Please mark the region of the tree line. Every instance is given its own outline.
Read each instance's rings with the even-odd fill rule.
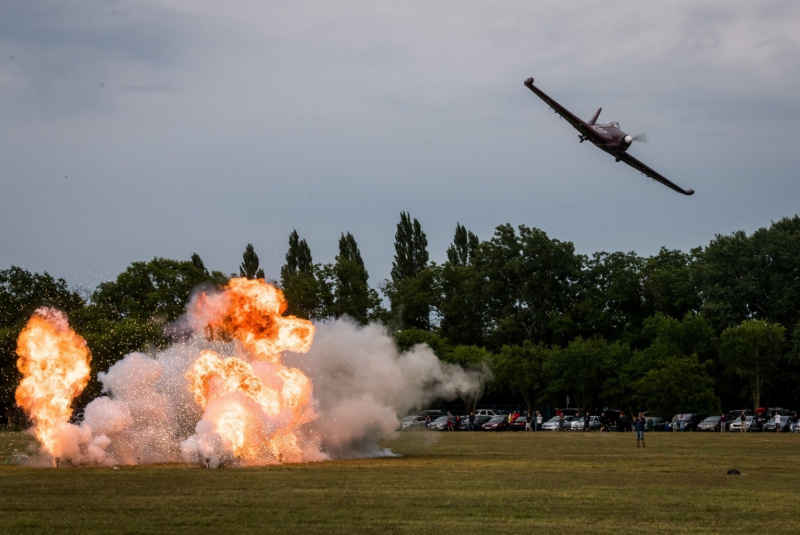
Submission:
[[[482,401],[525,404],[527,409],[563,405],[568,395],[573,405],[588,409],[613,408],[648,410],[666,416],[679,412],[717,413],[724,409],[782,405],[797,408],[800,392],[800,217],[786,218],[749,234],[717,235],[707,246],[684,252],[664,248],[648,258],[629,252],[577,254],[572,243],[551,238],[541,229],[503,224],[485,241],[458,223],[443,264],[431,262],[426,236],[418,220],[403,212],[397,225],[390,278],[372,287],[356,239],[349,232],[341,234],[338,254],[331,264],[314,263],[308,242],[292,231],[279,280],[271,281],[283,289],[289,303],[287,313],[321,322],[345,316],[360,324],[384,323],[402,350],[427,343],[442,360],[470,368],[490,370]],[[0,404],[9,408],[19,379],[15,353],[17,336],[34,309],[47,304],[66,311],[74,328],[86,339],[92,351],[93,380],[77,403],[85,403],[100,393],[96,376],[127,353],[163,348],[177,335],[167,328],[182,312],[192,290],[200,285],[221,286],[232,276],[209,270],[196,253],[187,262],[160,258],[132,264],[113,281],[101,283],[91,294],[68,288],[66,281],[13,266],[0,272]],[[246,244],[237,276],[265,278],[252,244]],[[470,408],[480,400],[463,400]]]

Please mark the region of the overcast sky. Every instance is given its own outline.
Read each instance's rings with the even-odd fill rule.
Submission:
[[[246,243],[253,243],[268,277],[278,279],[292,228],[308,241],[315,263],[333,263],[342,231],[355,236],[375,287],[390,274],[396,225],[403,210],[419,220],[428,237],[431,260],[442,262],[458,221],[485,241],[501,223],[541,228],[552,238],[573,242],[580,253],[632,251],[648,257],[663,247],[687,251],[736,230],[752,231],[798,212],[800,190],[800,2],[596,1],[567,2],[436,0],[370,1],[38,1],[4,0],[0,12],[0,270],[15,264],[90,288],[114,278],[131,263],[159,256],[187,261],[197,251],[209,269],[237,272]],[[578,144],[577,132],[523,86],[527,77],[584,120],[602,106],[601,122],[616,120],[627,133],[649,132],[650,144],[635,144],[629,152],[695,195],[687,198],[649,179],[587,143]]]

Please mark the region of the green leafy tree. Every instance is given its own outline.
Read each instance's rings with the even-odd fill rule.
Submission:
[[[568,395],[580,408],[590,410],[598,407],[606,380],[614,371],[613,365],[628,358],[629,354],[628,346],[619,342],[609,342],[601,338],[585,339],[579,336],[563,349],[551,352],[544,365],[544,371],[551,379],[548,385],[548,393],[552,399],[561,400]]]
[[[634,253],[603,253],[596,253],[586,263],[581,277],[582,283],[582,298],[579,306],[582,311],[583,332],[591,336],[598,335],[608,339],[629,339],[637,334],[644,319],[652,313],[646,304],[643,293],[642,269],[645,261]]]
[[[452,347],[447,340],[441,337],[437,334],[426,330],[415,328],[407,328],[409,329],[398,330],[393,333],[395,343],[400,351],[407,351],[420,344],[424,344],[430,347],[440,360],[447,360],[452,350]]]
[[[785,329],[782,325],[758,320],[745,320],[740,326],[728,328],[721,334],[719,354],[721,363],[727,367],[740,378],[744,380],[746,392],[751,396],[754,408],[760,406],[766,379],[774,373],[785,357]]]
[[[0,271],[0,327],[7,327],[26,323],[35,310],[43,306],[53,307],[68,312],[80,309],[85,305],[85,301],[78,292],[69,290],[66,281],[62,279],[55,279],[45,271],[43,274],[33,273],[16,266],[12,266],[8,269]]]
[[[330,281],[331,295],[332,299],[329,305],[332,311],[329,315],[337,318],[346,315],[361,324],[365,324],[380,314],[380,301],[376,291],[370,288],[368,284],[368,274],[355,239],[349,232],[342,235],[339,241],[339,253],[336,257],[336,263],[325,270],[324,278]]]
[[[384,282],[383,289],[391,304],[392,316],[401,329],[409,327],[430,329],[432,308],[435,302],[435,270],[430,268],[427,247],[427,239],[418,220],[412,219],[408,213],[402,211],[395,235],[395,255],[391,272],[391,281]]]
[[[682,412],[712,414],[720,412],[720,402],[714,390],[715,383],[708,371],[709,363],[700,362],[695,354],[688,356],[672,356],[663,361],[660,366],[649,371],[637,381],[636,390],[641,407],[666,418]]]
[[[488,310],[487,318],[491,335],[491,346],[519,345],[525,340],[554,344],[570,339],[573,329],[572,306],[576,298],[577,283],[582,262],[571,243],[550,239],[543,231],[520,226],[518,237],[511,225],[502,225],[496,229],[494,237],[489,241],[481,244],[476,260],[479,269]]]
[[[153,321],[163,324],[173,320],[183,313],[192,289],[204,283],[223,285],[226,281],[225,276],[218,272],[209,274],[200,270],[190,261],[179,261],[161,258],[155,258],[148,262],[134,262],[113,281],[101,283],[92,296],[92,303],[102,318],[118,321],[128,318],[133,318],[143,321]]]
[[[265,279],[265,273],[259,266],[259,258],[254,249],[252,244],[248,243],[243,254],[243,261],[239,268],[240,277],[244,277],[250,279]]]
[[[285,256],[286,262],[281,269],[281,283],[282,289],[288,302],[287,313],[308,319],[320,318],[322,314],[322,301],[319,277],[319,268],[313,264],[310,248],[305,239],[300,239],[297,231],[293,230],[289,238],[289,248]]]
[[[201,258],[196,252],[191,255],[191,261],[194,267],[199,271],[208,274],[208,271],[205,266]]]
[[[486,301],[483,294],[483,280],[474,262],[478,251],[479,243],[478,237],[461,225],[457,224],[454,239],[447,251],[448,259],[437,272],[439,302],[437,307],[440,319],[439,330],[442,335],[458,345],[484,345],[486,336]]]
[[[467,266],[472,264],[480,242],[478,237],[459,223],[457,223],[454,238],[452,244],[448,247],[447,252],[448,263],[453,266]]]
[[[547,360],[550,350],[540,344],[535,345],[529,341],[525,341],[521,346],[503,346],[494,360],[493,368],[495,384],[501,388],[507,389],[522,396],[527,408],[528,414],[532,414],[533,410],[539,406],[540,398],[544,385],[549,382],[544,374],[544,364]]]
[[[676,318],[683,318],[689,313],[696,313],[700,310],[701,302],[700,292],[696,268],[697,257],[701,254],[701,249],[695,249],[689,254],[674,250],[669,250],[662,247],[657,255],[647,259],[642,271],[644,295],[652,311]]]
[[[761,228],[750,236],[740,230],[729,236],[718,236],[705,249],[699,257],[697,271],[702,300],[702,311],[714,327],[720,330],[737,325],[742,321],[750,319],[776,322],[785,325],[795,325],[800,319],[800,310],[796,305],[800,298],[800,217],[796,216],[792,218],[784,218],[767,229]]]
[[[427,237],[422,230],[419,222],[416,218],[412,220],[408,212],[401,212],[395,236],[395,256],[392,266],[391,275],[392,281],[397,281],[416,277],[428,266],[429,258]]]

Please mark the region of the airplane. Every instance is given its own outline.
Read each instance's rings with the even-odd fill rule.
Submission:
[[[685,190],[672,182],[626,152],[637,137],[631,136],[620,130],[619,123],[613,121],[606,124],[595,124],[603,108],[599,109],[587,123],[573,114],[534,85],[534,78],[528,78],[524,84],[578,131],[580,142],[589,141],[602,150],[614,156],[617,162],[622,161],[649,177],[678,192],[688,196],[695,194],[693,189]]]

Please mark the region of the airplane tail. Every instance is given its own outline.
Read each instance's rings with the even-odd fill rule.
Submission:
[[[588,122],[588,126],[593,126],[596,122],[603,108],[599,108]]]

